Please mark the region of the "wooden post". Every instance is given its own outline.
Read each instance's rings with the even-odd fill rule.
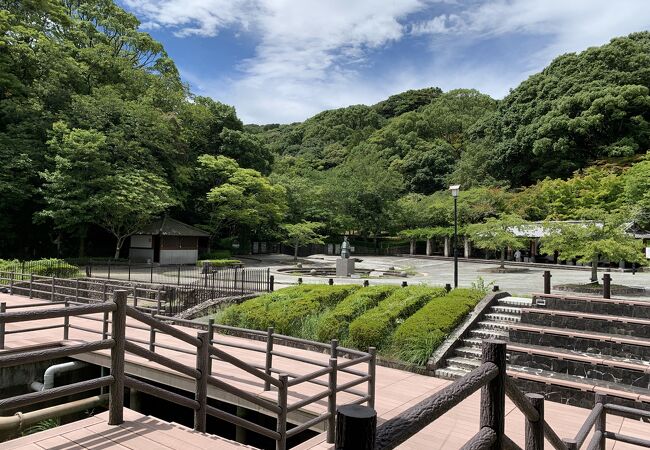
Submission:
[[[5,347],[5,324],[4,320],[0,322],[0,349],[4,349]],[[2,314],[6,312],[6,302],[1,302],[0,305],[0,314]]]
[[[161,307],[161,291],[160,286],[157,290],[156,294],[157,310],[157,314],[160,315]]]
[[[208,347],[213,345],[212,344],[212,340],[214,339],[214,318],[210,318],[208,321],[207,331],[208,333]],[[209,357],[208,360],[208,373],[212,375],[212,365],[213,361],[211,357]]]
[[[499,369],[499,374],[492,380],[481,388],[480,428],[489,427],[495,432],[497,437],[495,443],[489,448],[492,450],[500,450],[503,446],[504,425],[505,417],[505,388],[506,366],[506,342],[492,339],[483,341],[482,354],[482,363],[490,362],[495,364]]]
[[[200,376],[196,381],[195,399],[199,404],[199,408],[194,413],[194,430],[201,432],[206,432],[207,391],[208,377],[209,376],[208,367],[208,363],[210,358],[209,351],[209,335],[207,331],[202,331],[197,333],[197,337],[202,343],[197,347],[196,360],[196,369],[200,372]]]
[[[149,348],[150,352],[155,352],[156,328],[152,326],[150,327]],[[153,319],[155,314],[153,310],[150,314]]]
[[[29,287],[29,298],[31,299],[33,296],[33,282],[34,276],[33,278],[33,274],[34,273],[30,274]]]
[[[606,446],[606,411],[604,407],[607,399],[606,395],[597,393],[595,395],[595,406],[599,404],[599,403],[603,405],[602,411],[599,417],[595,423],[595,430],[596,432],[600,431],[602,433],[598,448],[596,449],[601,450],[605,450]]]
[[[543,272],[544,286],[544,294],[550,294],[551,292],[551,276],[552,278],[551,271],[547,270]]]
[[[563,444],[564,443],[567,448],[567,450],[578,450],[577,443],[575,440],[576,439],[562,439]]]
[[[9,294],[12,295],[13,295],[13,291],[14,277],[14,272],[11,272],[10,275]]]
[[[544,450],[544,396],[537,394],[527,393],[526,397],[531,403],[539,415],[539,420],[535,422],[530,421],[526,416],[525,420],[525,450]]]
[[[270,275],[269,278],[269,286],[268,290],[269,292],[273,292],[274,290],[274,275]]]
[[[127,290],[116,290],[113,295],[113,300],[116,305],[116,309],[112,314],[112,338],[114,341],[114,345],[111,351],[111,369],[110,373],[115,378],[110,388],[109,407],[109,425],[118,425],[123,423],[124,393],[124,389],[125,375],[124,371],[125,361],[125,334],[126,322]]]
[[[181,266],[179,263],[178,267],[177,276],[177,285],[180,286],[181,270]]]
[[[610,299],[611,297],[611,276],[608,272],[603,275],[603,298],[606,299]]]
[[[55,300],[55,278],[56,277],[52,276],[51,283],[51,301],[54,302]]]
[[[276,450],[286,450],[287,438],[286,439],[287,423],[287,415],[288,393],[288,374],[280,374],[279,377],[280,384],[278,394],[278,406],[280,409],[278,416],[276,430],[281,437],[276,442]]]
[[[333,358],[337,358],[338,356],[338,349],[337,351],[338,345],[338,341],[337,339],[333,339],[331,340],[330,349],[330,357]]]
[[[64,334],[63,339],[68,341],[69,337],[69,325],[70,317],[71,316],[67,315],[64,318]],[[69,308],[69,302],[67,299],[65,302],[65,308]]]
[[[339,408],[337,412],[336,423],[336,450],[374,450],[375,448],[377,414],[375,410],[371,408],[358,405],[344,405]]]
[[[150,266],[150,283],[153,283],[153,261]]]
[[[135,285],[133,288],[133,304],[134,308],[137,308],[137,288]],[[148,298],[148,295],[147,296]]]
[[[327,443],[331,444],[335,442],[336,424],[336,409],[337,387],[337,358],[332,356],[329,360],[330,373],[329,374],[328,388],[330,392],[328,396],[328,411],[330,415],[328,419],[327,434]]]
[[[368,374],[370,378],[368,382],[368,389],[367,393],[369,397],[367,404],[368,407],[373,408],[375,407],[375,400],[376,378],[376,347],[370,347],[367,351],[371,354],[371,358],[368,362]]]
[[[328,281],[329,286],[330,285],[333,285],[334,283],[334,281],[331,277]]]
[[[273,338],[274,331],[274,327],[268,327],[267,332],[267,345],[266,350],[265,373],[271,377],[272,362],[273,356],[272,354],[274,345],[274,336]],[[264,390],[269,392],[270,388],[270,382],[265,381],[265,385]]]
[[[75,301],[78,302],[79,302],[79,281],[78,277],[75,281]]]

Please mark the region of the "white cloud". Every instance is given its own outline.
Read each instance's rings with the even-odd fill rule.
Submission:
[[[532,72],[540,69],[559,54],[605,43],[612,37],[648,28],[650,21],[650,0],[490,0],[466,3],[438,0],[123,0],[133,11],[145,20],[147,28],[164,27],[171,29],[178,36],[196,35],[210,37],[225,29],[251,34],[256,41],[255,56],[239,62],[240,75],[230,81],[214,77],[184,75],[199,93],[235,105],[244,121],[262,123],[301,120],[323,109],[358,103],[372,103],[402,90],[428,86],[477,88],[494,96],[501,96]],[[479,63],[468,62],[463,51],[481,39],[498,38],[516,39],[523,34],[544,36],[544,44],[501,60]],[[375,56],[391,43],[406,39],[420,40],[428,35],[434,45],[414,56],[411,67],[400,66],[362,79],[360,71],[372,65]]]

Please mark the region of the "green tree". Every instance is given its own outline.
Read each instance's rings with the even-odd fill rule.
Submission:
[[[298,257],[298,250],[301,245],[312,244],[323,244],[325,236],[320,235],[317,230],[323,227],[323,223],[315,222],[302,221],[302,222],[294,224],[283,224],[281,227],[285,235],[285,243],[294,246],[294,261],[296,261]]]
[[[228,226],[233,227],[246,227],[252,229],[267,228],[279,224],[285,215],[287,210],[284,187],[274,185],[265,177],[257,171],[240,167],[235,160],[222,156],[203,155],[198,158],[199,168],[203,177],[212,180],[213,187],[206,194],[207,205],[211,208],[209,229],[215,234],[220,230]]]
[[[546,224],[548,230],[546,235],[541,238],[541,248],[548,253],[558,251],[559,259],[564,260],[576,259],[580,262],[592,264],[591,282],[598,282],[597,267],[599,260],[603,258],[613,261],[625,261],[642,265],[647,263],[643,254],[643,242],[624,232],[624,226],[618,221],[610,219],[603,223],[599,222],[592,222],[580,224]]]
[[[506,248],[518,249],[526,247],[527,243],[525,238],[518,235],[517,231],[522,229],[525,223],[520,217],[513,215],[504,215],[497,218],[488,218],[484,223],[471,224],[467,226],[467,233],[476,247],[501,253],[500,264],[501,269],[505,267],[505,258]]]

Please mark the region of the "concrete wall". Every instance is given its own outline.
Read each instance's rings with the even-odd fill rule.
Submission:
[[[185,249],[181,250],[161,250],[160,253],[160,261],[159,261],[161,265],[168,264],[195,264],[198,259],[198,249]]]

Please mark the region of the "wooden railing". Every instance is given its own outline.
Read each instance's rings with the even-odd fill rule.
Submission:
[[[403,443],[471,395],[481,389],[480,409],[480,431],[464,445],[462,449],[488,449],[492,450],[509,449],[521,449],[505,433],[505,399],[507,395],[523,413],[526,419],[526,450],[536,450],[543,449],[545,437],[556,450],[568,450],[566,446],[544,419],[543,396],[534,394],[523,394],[506,375],[506,343],[501,341],[487,340],[483,342],[482,364],[477,368],[433,395],[379,426],[364,426],[368,431],[367,435],[360,435],[358,431],[346,432],[351,427],[346,427],[345,422],[351,419],[339,410],[337,424],[336,448],[344,450],[385,450],[392,449]],[[369,413],[364,416],[377,422]]]
[[[313,346],[327,347],[331,354],[327,363],[278,350],[274,346],[276,340],[303,340],[274,334],[272,330],[257,332],[269,337],[264,348],[225,340],[214,336],[214,330],[230,328],[211,323],[206,331],[200,331],[194,336],[163,321],[152,311],[148,314],[127,303],[128,291],[118,290],[113,293],[113,300],[94,304],[84,304],[76,301],[32,303],[0,307],[0,341],[8,333],[31,332],[63,327],[63,339],[68,339],[70,329],[100,334],[102,340],[40,351],[12,353],[0,356],[0,368],[104,349],[111,349],[109,376],[0,401],[0,407],[19,407],[59,397],[90,390],[110,385],[109,408],[109,424],[121,424],[125,388],[135,389],[194,410],[194,429],[205,432],[206,415],[210,415],[275,440],[277,449],[285,449],[287,439],[322,422],[327,422],[328,442],[334,442],[337,393],[344,392],[360,397],[352,403],[374,406],[375,392],[375,351],[365,352],[339,347],[337,341],[326,344],[304,341]],[[162,365],[171,370],[195,380],[195,395],[192,399],[125,375],[125,353],[130,353]],[[207,387],[210,385],[252,403],[277,419],[277,428],[272,430],[211,406],[207,402]],[[212,360],[232,365],[264,382],[265,390],[277,390],[277,398],[273,401],[243,390],[212,375]],[[327,402],[326,412],[291,429],[287,429],[287,414],[326,398]],[[287,373],[273,367],[274,358],[286,358],[316,366],[316,370],[305,374]],[[326,387],[321,392],[290,404],[288,400],[291,388],[304,383],[312,383]],[[5,324],[23,321],[35,322],[61,317],[64,324],[37,326],[19,330],[6,331]],[[265,354],[262,363],[247,362],[230,354],[224,347],[233,347]],[[155,352],[159,348],[196,356],[195,366],[188,366],[167,355]],[[150,331],[150,338],[145,340],[126,335],[126,316],[139,323],[129,323],[128,328]],[[156,334],[165,334],[183,342],[186,348],[156,341]],[[70,317],[102,323],[101,330],[70,323]],[[340,373],[355,375],[353,380],[342,383],[337,380]],[[368,387],[366,393],[352,388],[365,383]],[[351,367],[367,363],[367,371]],[[21,307],[20,311],[6,311]],[[40,308],[47,305],[55,308]],[[103,318],[95,316],[103,313]]]

